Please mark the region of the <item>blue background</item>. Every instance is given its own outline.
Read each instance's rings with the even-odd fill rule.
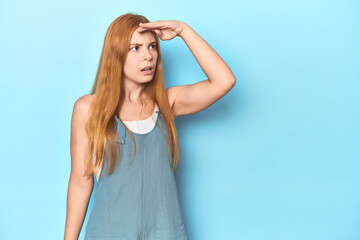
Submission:
[[[0,206],[0,239],[63,239],[65,223],[67,190],[70,171],[70,124],[73,104],[80,96],[88,94],[94,81],[106,30],[113,19],[127,12],[142,14],[150,20],[179,20],[187,23],[212,46],[231,68],[237,79],[236,85],[226,96],[210,107],[196,114],[181,116],[176,119],[180,143],[181,156],[179,168],[176,174],[180,199],[188,240],[244,239],[249,240],[351,240],[360,239],[360,44],[360,1],[280,1],[167,1],[4,1],[0,2],[0,43],[1,103],[0,148],[2,179]],[[180,37],[161,42],[166,87],[198,82],[207,78]],[[93,198],[80,236],[82,240]]]

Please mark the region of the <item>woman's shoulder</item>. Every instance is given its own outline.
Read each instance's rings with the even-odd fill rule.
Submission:
[[[77,101],[81,102],[85,102],[90,103],[88,102],[92,103],[90,102],[94,99],[94,95],[92,94],[87,94],[85,95],[84,95],[78,98]]]
[[[89,108],[94,98],[94,95],[90,94],[87,94],[80,97],[75,101],[73,109],[74,113],[78,113],[76,114],[84,117],[86,118],[82,120],[85,121],[88,115]]]
[[[92,94],[87,94],[85,95],[84,95],[80,97],[76,100],[75,105],[77,105],[82,108],[89,107],[94,98],[94,95]]]

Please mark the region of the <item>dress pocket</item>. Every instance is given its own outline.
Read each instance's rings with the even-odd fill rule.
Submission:
[[[156,240],[187,240],[184,227],[184,223],[182,222],[181,224],[175,227],[160,228],[156,228],[155,231]]]

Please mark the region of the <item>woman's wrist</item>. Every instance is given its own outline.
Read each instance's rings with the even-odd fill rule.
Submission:
[[[180,22],[180,26],[182,26],[180,28],[181,30],[179,34],[177,35],[182,38],[184,34],[185,31],[186,33],[187,29],[187,28],[191,27],[187,24],[183,22]]]

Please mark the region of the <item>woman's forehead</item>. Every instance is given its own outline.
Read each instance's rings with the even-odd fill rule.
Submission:
[[[136,31],[134,31],[134,32],[131,39],[131,43],[140,43],[147,42],[156,41],[156,40],[153,34],[155,34],[150,30],[148,30],[140,33]]]

